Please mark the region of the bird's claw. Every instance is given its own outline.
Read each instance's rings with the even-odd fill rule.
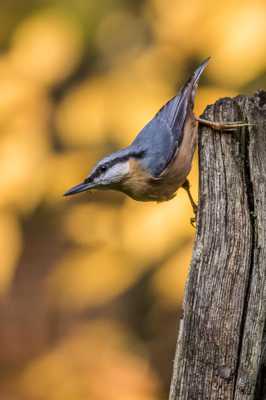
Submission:
[[[252,126],[256,124],[254,124],[241,121],[225,122],[212,121],[201,118],[196,117],[196,119],[200,124],[211,127],[212,129],[222,131],[232,131],[242,127]]]
[[[195,205],[193,207],[194,217],[191,217],[190,222],[191,225],[195,228],[196,228],[197,210],[198,207]]]
[[[190,219],[190,223],[192,227],[196,229],[196,217],[191,217]]]

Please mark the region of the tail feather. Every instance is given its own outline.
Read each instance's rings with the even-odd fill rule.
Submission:
[[[209,61],[210,57],[201,63],[199,67],[195,70],[193,74],[186,83],[181,90],[179,94],[172,98],[169,102],[164,105],[158,113],[157,117],[161,119],[172,129],[174,134],[176,133],[177,138],[180,142],[182,139],[182,132],[186,117],[190,106],[192,110],[194,105],[194,100],[200,77],[207,65]]]

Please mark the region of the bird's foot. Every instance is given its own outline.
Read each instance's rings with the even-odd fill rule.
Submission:
[[[190,224],[195,228],[196,228],[197,212],[198,207],[196,206],[198,205],[194,204],[193,209],[194,217],[191,217],[190,220]]]
[[[195,217],[191,217],[190,219],[190,223],[192,227],[196,229],[196,215]]]
[[[196,117],[196,119],[200,124],[211,127],[212,128],[215,130],[226,131],[232,131],[242,127],[251,126],[255,125],[241,121],[229,122],[222,122],[212,121],[206,120],[202,118]]]

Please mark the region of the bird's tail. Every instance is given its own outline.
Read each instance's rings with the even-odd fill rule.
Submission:
[[[201,63],[199,67],[195,70],[193,74],[185,84],[182,88],[180,92],[167,103],[163,106],[156,116],[160,119],[166,122],[176,137],[176,141],[180,144],[183,138],[183,129],[186,119],[188,115],[193,109],[194,104],[194,100],[200,77],[207,65],[209,61],[210,57]]]
[[[210,57],[209,57],[203,61],[197,69],[196,69],[191,77],[186,83],[182,89],[180,97],[185,96],[185,97],[189,97],[191,102],[192,102],[192,108],[194,105],[194,100],[199,80],[208,63],[210,59]]]

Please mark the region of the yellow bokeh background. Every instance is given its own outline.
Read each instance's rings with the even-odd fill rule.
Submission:
[[[135,202],[119,193],[109,192],[82,194],[74,198],[63,198],[62,193],[85,177],[95,162],[105,155],[127,145],[168,99],[173,96],[198,64],[209,55],[212,59],[202,78],[196,99],[195,112],[200,115],[206,106],[221,97],[252,93],[265,85],[266,9],[264,0],[237,0],[219,3],[208,0],[147,0],[143,1],[121,0],[95,2],[78,0],[38,1],[23,2],[14,0],[11,7],[6,4],[1,6],[0,53],[0,288],[0,397],[6,400],[159,400],[167,398],[176,338],[176,331],[193,245],[195,231],[190,224],[192,209],[182,188],[173,200],[158,204]],[[193,196],[197,198],[198,175],[196,156],[190,176]]]

